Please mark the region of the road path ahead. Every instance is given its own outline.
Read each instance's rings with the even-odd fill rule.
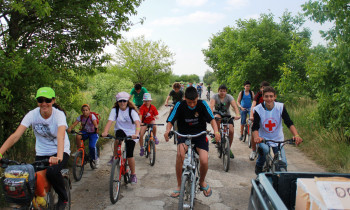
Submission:
[[[112,142],[105,144],[102,152],[101,161],[101,165],[99,169],[92,171],[87,164],[82,180],[78,182],[72,181],[72,209],[131,209],[135,210],[156,209],[177,209],[178,199],[170,197],[171,192],[176,188],[175,163],[176,147],[172,141],[166,142],[163,137],[165,126],[158,126],[158,137],[161,143],[157,146],[156,161],[153,167],[149,165],[148,159],[139,156],[139,145],[136,145],[134,155],[136,162],[136,171],[138,183],[135,185],[122,186],[121,194],[117,203],[112,205],[109,199],[109,183],[110,167],[106,164],[110,158],[112,151]],[[227,173],[223,171],[222,160],[217,157],[217,153],[213,144],[210,144],[209,155],[209,168],[206,180],[212,188],[213,192],[211,197],[206,198],[201,191],[197,195],[197,199],[195,205],[195,209],[239,209],[247,209],[251,185],[251,180],[257,176],[254,173],[255,162],[249,160],[250,151],[247,142],[238,141],[240,122],[236,120],[235,125],[235,135],[232,147],[235,158],[230,160],[230,169]],[[305,171],[322,172],[324,170],[311,161],[302,153],[298,151],[296,147],[287,145],[286,151],[289,171]],[[160,118],[156,123],[165,123],[167,117],[170,109],[164,106],[159,109]],[[205,91],[201,96],[205,98]]]

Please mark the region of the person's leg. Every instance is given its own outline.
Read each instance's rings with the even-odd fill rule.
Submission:
[[[252,134],[251,136],[251,146],[252,150],[249,159],[250,157],[251,162],[252,161],[256,158],[257,153],[256,155],[256,144],[254,140],[254,136]]]
[[[145,132],[147,128],[147,126],[141,126],[140,133],[140,140],[139,138],[140,146],[140,156],[143,156],[144,154],[144,146],[143,139]]]
[[[184,144],[184,138],[179,138],[177,143],[177,151],[175,169],[177,182],[177,186],[176,188],[171,195],[171,197],[178,197],[180,193],[181,184],[182,168],[183,162],[185,157],[185,153],[187,150],[187,145]]]
[[[281,152],[282,160],[286,165],[287,167],[287,161],[285,152],[284,147],[282,147]],[[272,147],[272,149],[275,155],[278,151],[278,148],[276,147]]]
[[[241,124],[240,122],[241,126],[240,133],[241,135],[239,139],[242,140],[243,140],[243,135],[244,127],[246,123],[247,112],[248,113],[249,112],[240,110],[241,118]]]
[[[131,172],[130,177],[132,185],[137,183],[137,180],[135,168],[135,160],[133,156],[133,154],[136,142],[132,140],[129,140],[125,141],[127,148],[126,155]]]
[[[76,143],[78,150],[81,146],[81,142],[82,136],[80,135],[76,135],[76,139],[75,137],[76,141]]]
[[[258,156],[256,163],[255,172],[257,175],[262,172],[262,169],[266,160],[266,156],[269,152],[269,150],[270,150],[268,145],[264,143],[259,143]]]
[[[205,178],[208,170],[208,156],[209,146],[206,140],[206,136],[201,136],[197,138],[195,138],[194,143],[195,141],[195,146],[196,150],[199,155],[200,164],[199,169],[200,173],[200,177],[199,182],[200,188],[203,192],[206,197],[207,195],[207,197],[211,195],[212,191],[208,184],[205,182]]]
[[[59,164],[50,166],[51,167],[47,168],[46,175],[47,178],[50,183],[54,189],[57,194],[58,194],[59,200],[61,200],[61,202],[67,202],[68,200],[68,198],[66,190],[64,185],[64,181],[61,171],[67,164],[69,159],[69,155],[66,153],[64,153],[63,158],[63,159]],[[57,154],[53,155],[56,156],[57,156]]]
[[[98,158],[98,156],[96,146],[99,136],[98,138],[98,134],[89,134],[89,154],[91,159],[93,160],[97,160]]]

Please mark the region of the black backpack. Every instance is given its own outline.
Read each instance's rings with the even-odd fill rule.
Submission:
[[[129,107],[129,116],[131,120],[132,124],[134,124],[134,121],[132,117],[131,113],[133,109]],[[119,108],[119,107],[114,108],[116,109],[116,120],[118,118]]]

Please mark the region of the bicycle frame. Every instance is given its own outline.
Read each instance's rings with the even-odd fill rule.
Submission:
[[[281,163],[281,167],[283,167],[286,172],[286,167],[284,162],[282,160],[282,156],[281,151],[285,144],[285,143],[294,144],[295,142],[295,140],[294,139],[290,139],[280,142],[281,141],[265,140],[265,139],[261,142],[264,143],[270,142],[277,143],[277,153],[272,156],[271,153],[271,148],[269,145],[269,152],[266,156],[266,160],[265,165],[266,163],[266,168],[265,170],[273,172],[281,170],[279,165],[276,171],[275,167],[277,163],[278,164]]]

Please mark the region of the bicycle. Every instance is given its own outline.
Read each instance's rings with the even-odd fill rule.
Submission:
[[[30,164],[2,158],[0,162],[5,171],[4,175],[2,179],[4,192],[7,202],[13,204],[10,206],[16,209],[44,209],[55,210],[58,200],[58,196],[46,177],[46,170],[49,166],[49,161],[48,159],[36,161]],[[70,192],[71,186],[71,181],[69,177],[69,169],[62,169],[61,173],[64,179],[64,184],[68,198],[67,204],[65,209],[70,209],[71,205],[71,196]]]
[[[197,191],[199,187],[199,176],[200,178],[199,169],[199,156],[194,147],[191,140],[194,138],[208,133],[207,131],[203,131],[200,133],[193,135],[187,135],[181,134],[176,131],[170,131],[169,135],[170,139],[173,134],[177,134],[178,136],[186,138],[185,144],[192,149],[187,149],[186,156],[183,162],[183,170],[181,178],[181,185],[179,199],[178,209],[181,210],[185,208],[193,209],[194,205],[194,201]]]
[[[293,139],[288,139],[281,142],[282,141],[267,140],[263,139],[262,143],[271,142],[276,143],[278,144],[277,149],[278,147],[278,151],[273,157],[271,154],[271,149],[269,148],[270,151],[269,152],[267,155],[265,163],[263,167],[263,172],[271,172],[273,173],[278,171],[285,172],[287,171],[287,167],[285,162],[282,161],[281,149],[284,147],[285,143],[290,144],[295,144],[295,140]]]
[[[73,166],[73,176],[76,181],[80,181],[83,175],[84,169],[84,167],[89,161],[91,169],[93,169],[93,170],[97,168],[96,163],[95,161],[91,159],[88,152],[86,151],[83,138],[81,141],[80,148],[78,149],[74,159]],[[76,135],[80,135],[82,136],[85,135],[81,133],[73,130],[72,129],[71,133]],[[100,149],[98,145],[96,145],[96,148],[97,156],[100,157]],[[91,133],[86,133],[89,134]]]
[[[251,148],[251,144],[252,128],[252,121],[247,117],[246,123],[244,127],[243,136],[243,141],[244,143],[247,139],[248,143],[248,147]]]
[[[145,149],[145,157],[148,158],[149,158],[150,165],[153,166],[155,163],[156,153],[156,149],[155,142],[153,134],[153,126],[164,126],[164,124],[145,124],[140,126],[147,126],[147,128],[145,134],[146,134],[145,137],[144,147]]]
[[[174,144],[177,144],[177,139],[178,137],[176,133],[173,134],[174,138]],[[177,122],[175,122],[173,128],[172,126],[172,131],[177,131]],[[165,105],[169,107],[174,107],[174,104],[168,104],[170,105]]]
[[[124,182],[126,185],[131,182],[130,176],[131,172],[129,166],[126,156],[127,146],[127,144],[124,144],[124,149],[123,151],[121,147],[122,141],[132,140],[131,136],[123,137],[115,137],[111,135],[107,135],[109,136],[103,138],[118,140],[117,151],[116,155],[114,156],[114,160],[112,164],[110,177],[109,186],[110,200],[112,204],[115,204],[118,200],[120,192],[120,188],[122,177],[124,178]]]
[[[222,117],[215,117],[215,120],[220,120],[220,127],[219,131],[220,133],[221,141],[219,144],[218,142],[216,143],[218,151],[218,157],[221,158],[222,156],[223,160],[223,167],[225,172],[228,172],[230,165],[230,152],[229,133],[229,123],[228,123],[231,117],[231,116],[222,112],[219,112],[215,111],[214,114],[218,114]]]
[[[210,91],[207,91],[206,98],[207,96],[207,101],[210,101]]]

